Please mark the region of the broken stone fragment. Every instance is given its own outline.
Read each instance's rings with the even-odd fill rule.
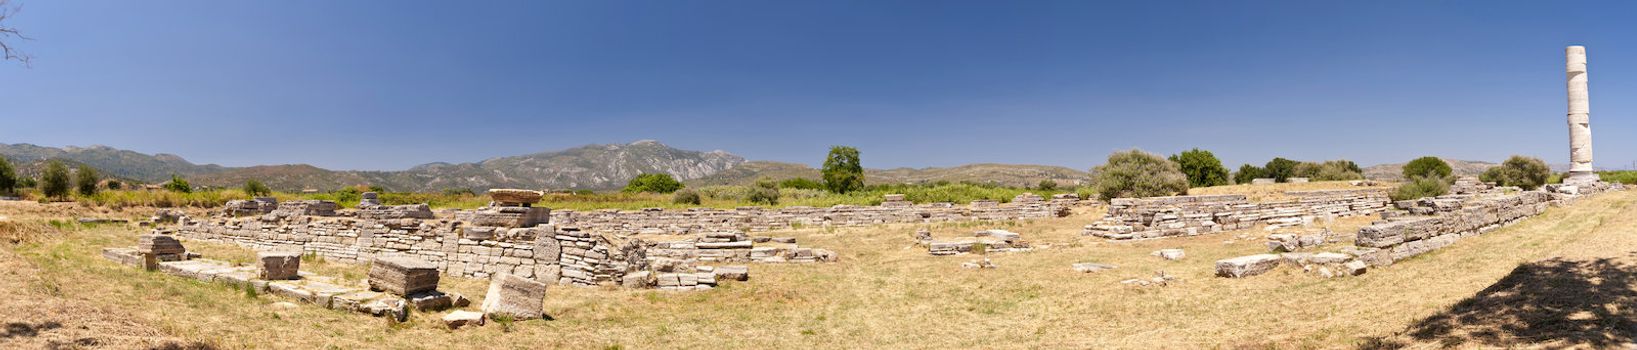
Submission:
[[[505,315],[518,320],[543,318],[543,302],[546,289],[546,284],[511,274],[501,273],[492,278],[482,308],[484,314],[490,316],[498,314]]]
[[[1160,257],[1166,260],[1177,260],[1181,259],[1186,256],[1182,249],[1161,249],[1151,253],[1152,256]]]
[[[521,189],[491,189],[487,192],[493,201],[508,206],[526,206],[540,201],[543,197],[544,193],[540,191],[527,190]]]
[[[713,271],[716,279],[723,280],[746,281],[749,277],[748,267],[741,265],[730,265],[728,266],[717,266]]]
[[[1278,266],[1281,259],[1280,255],[1268,254],[1253,255],[1220,260],[1216,261],[1216,273],[1218,277],[1240,278],[1258,275],[1265,273]]]
[[[1094,263],[1076,263],[1071,266],[1077,272],[1086,273],[1090,273],[1113,269],[1117,267],[1113,265]]]
[[[301,252],[291,251],[274,251],[272,252],[259,252],[257,262],[258,278],[265,280],[292,280],[298,278]]]
[[[1342,266],[1345,273],[1352,276],[1357,276],[1366,273],[1367,265],[1365,262],[1358,260],[1353,260],[1345,263]]]
[[[485,318],[483,313],[461,310],[457,310],[446,315],[441,319],[449,329],[457,329],[468,325],[477,326],[483,326]]]

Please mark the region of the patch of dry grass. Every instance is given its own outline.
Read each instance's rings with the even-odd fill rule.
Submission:
[[[1386,182],[1377,182],[1375,186],[1353,186],[1347,181],[1320,181],[1305,183],[1281,183],[1262,185],[1243,184],[1195,188],[1189,189],[1189,195],[1196,195],[1245,194],[1251,202],[1275,201],[1289,199],[1284,193],[1290,191],[1330,190],[1345,189],[1362,189],[1375,188],[1392,190],[1395,184]]]
[[[833,264],[752,265],[752,280],[702,292],[671,292],[552,286],[545,307],[554,320],[449,331],[437,324],[435,315],[415,314],[408,326],[390,327],[381,319],[306,306],[279,312],[265,306],[281,299],[270,295],[248,300],[238,290],[114,265],[97,257],[97,248],[134,243],[134,233],[125,228],[105,227],[74,231],[61,239],[13,247],[25,261],[39,266],[40,279],[53,281],[63,296],[171,335],[232,348],[425,348],[484,347],[502,344],[531,347],[722,348],[792,348],[837,345],[878,348],[1156,348],[1229,347],[1332,348],[1387,344],[1436,346],[1440,340],[1405,336],[1416,324],[1482,292],[1522,264],[1553,256],[1625,256],[1637,247],[1635,193],[1613,193],[1596,197],[1398,264],[1357,277],[1323,279],[1286,267],[1249,279],[1213,278],[1213,260],[1264,252],[1260,231],[1233,233],[1133,242],[1110,242],[1079,236],[1080,227],[1100,215],[1095,208],[1081,208],[1072,218],[1014,223],[960,223],[931,225],[935,236],[950,237],[996,226],[1018,232],[1039,247],[1033,252],[989,254],[998,270],[963,270],[957,265],[978,256],[934,257],[911,242],[916,225],[839,229],[810,228],[771,235],[797,237],[803,246],[830,248],[841,254],[841,261]],[[1152,277],[1159,270],[1181,279],[1168,287],[1137,288],[1119,284],[1122,279]],[[481,299],[484,281],[446,277],[443,289]],[[240,248],[188,242],[189,247],[212,257],[248,257]],[[303,266],[327,274],[362,274],[363,266],[311,262]],[[1075,273],[1069,266],[1077,261],[1116,264],[1118,269],[1090,274]],[[1346,236],[1369,218],[1346,218],[1327,224]],[[1168,262],[1148,254],[1162,248],[1185,248],[1187,258]],[[1553,339],[1513,339],[1550,345]]]

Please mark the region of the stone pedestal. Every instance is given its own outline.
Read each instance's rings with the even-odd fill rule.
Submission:
[[[493,277],[482,305],[484,315],[504,315],[517,320],[543,318],[543,301],[546,289],[546,284],[511,274],[502,273]]]
[[[258,253],[257,265],[259,278],[265,280],[290,280],[297,279],[299,269],[301,253],[290,251],[282,252],[264,252]]]
[[[406,296],[423,292],[436,291],[439,278],[439,273],[435,265],[415,259],[402,257],[390,257],[375,260],[370,269],[368,283],[371,290],[382,291],[401,296]]]
[[[1569,134],[1571,157],[1571,167],[1568,175],[1564,180],[1564,184],[1581,184],[1598,182],[1600,178],[1594,173],[1591,131],[1589,124],[1589,99],[1586,49],[1582,46],[1569,46],[1566,50],[1566,69],[1568,105],[1567,121],[1569,126]]]

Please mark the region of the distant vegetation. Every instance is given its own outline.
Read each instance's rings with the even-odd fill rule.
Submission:
[[[829,152],[823,164],[821,171],[825,186],[831,193],[843,194],[864,188],[864,171],[861,164],[860,153],[856,148],[845,146],[833,146]]]
[[[1208,151],[1196,148],[1170,156],[1169,160],[1178,164],[1179,168],[1187,176],[1189,187],[1204,187],[1225,185],[1229,184],[1229,173],[1216,156]]]
[[[1269,178],[1273,178],[1277,182],[1287,182],[1289,177],[1293,177],[1295,172],[1295,168],[1298,162],[1283,158],[1274,158],[1265,164],[1262,169],[1264,177]]]
[[[1138,150],[1116,152],[1108,156],[1107,163],[1093,169],[1095,190],[1100,198],[1106,200],[1116,198],[1166,196],[1185,194],[1189,187],[1188,179],[1176,163],[1156,155]]]
[[[5,156],[0,156],[0,195],[14,195],[19,184],[15,168]]]
[[[87,196],[95,194],[98,190],[98,188],[101,178],[96,169],[82,164],[76,172],[76,187],[79,194]]]
[[[1266,169],[1249,164],[1243,164],[1233,175],[1234,183],[1239,184],[1248,184],[1257,178],[1265,178]]]
[[[52,199],[66,199],[69,193],[70,181],[67,167],[60,161],[53,160],[48,163],[41,176],[41,190],[45,197]]]
[[[629,181],[622,191],[627,192],[669,193],[672,193],[683,188],[683,184],[675,179],[670,174],[662,173],[645,173],[640,174]]]
[[[253,196],[263,196],[270,195],[272,192],[267,186],[260,181],[252,179],[247,181],[243,187],[243,191],[248,195]]]
[[[1516,186],[1525,190],[1532,190],[1546,184],[1551,172],[1547,164],[1542,160],[1537,158],[1514,155],[1499,166],[1491,168],[1480,175],[1480,181],[1494,182],[1501,186]]]
[[[183,193],[191,193],[193,189],[190,183],[185,179],[178,175],[172,175],[171,181],[166,182],[163,186],[164,189],[174,192]]]
[[[1406,164],[1403,168],[1403,176],[1409,180],[1399,186],[1390,196],[1394,200],[1408,200],[1426,197],[1433,197],[1447,194],[1454,179],[1451,175],[1453,170],[1447,163],[1436,157],[1427,156],[1415,159]]]
[[[1406,179],[1413,179],[1419,177],[1442,178],[1450,176],[1453,170],[1449,164],[1439,158],[1428,156],[1412,160],[1403,167],[1402,174]]]
[[[1598,172],[1601,180],[1607,182],[1620,183],[1630,185],[1637,185],[1637,171],[1625,170],[1627,171],[1608,171]]]

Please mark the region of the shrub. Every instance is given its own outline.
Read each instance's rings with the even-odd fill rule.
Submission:
[[[833,146],[829,152],[823,165],[821,171],[825,186],[830,192],[842,194],[864,188],[864,175],[859,152],[856,148],[845,146]]]
[[[19,179],[15,188],[33,188],[38,186],[38,182],[35,178],[29,177],[23,177]]]
[[[767,179],[757,180],[755,185],[751,187],[746,199],[750,202],[754,203],[770,205],[777,205],[781,194],[777,187],[777,183]]]
[[[1426,197],[1435,197],[1448,193],[1450,184],[1446,179],[1425,177],[1416,177],[1409,181],[1399,186],[1389,197],[1394,200],[1411,200]]]
[[[96,193],[101,179],[96,169],[86,165],[81,165],[76,172],[76,179],[75,181],[78,193],[87,196],[92,195]]]
[[[246,182],[243,187],[243,191],[250,196],[266,196],[271,194],[272,192],[268,187],[259,180],[251,179]]]
[[[792,178],[784,180],[779,183],[779,188],[805,189],[808,190],[821,190],[826,188],[823,183],[819,181],[805,178]]]
[[[1044,191],[1055,191],[1059,185],[1056,182],[1050,179],[1043,179],[1037,184],[1036,189]]]
[[[1360,180],[1364,178],[1362,172],[1355,163],[1347,160],[1333,160],[1320,163],[1311,163],[1305,162],[1298,165],[1295,176],[1302,177],[1306,177],[1316,181]]]
[[[674,193],[672,201],[675,204],[702,205],[702,201],[698,192],[691,190],[679,190]]]
[[[1442,179],[1452,175],[1452,168],[1444,161],[1436,157],[1427,156],[1415,159],[1406,164],[1402,170],[1402,175],[1407,179],[1413,179],[1419,177]]]
[[[1479,176],[1481,180],[1487,182],[1494,182],[1501,186],[1516,186],[1525,190],[1532,190],[1546,183],[1551,174],[1550,169],[1544,161],[1537,158],[1514,155],[1500,165],[1489,169]]]
[[[675,192],[683,188],[683,184],[673,178],[670,174],[662,173],[645,173],[637,176],[629,181],[627,185],[622,191],[627,192],[671,193]]]
[[[1637,171],[1606,171],[1602,172],[1597,172],[1601,181],[1613,183],[1619,183],[1628,185],[1637,184]]]
[[[5,157],[0,156],[0,195],[7,195],[14,194],[15,190],[18,186],[18,180],[15,169]]]
[[[1176,164],[1157,155],[1137,150],[1111,153],[1106,164],[1092,169],[1099,197],[1105,200],[1116,198],[1166,196],[1186,193],[1188,189],[1188,180]]]
[[[119,190],[123,188],[123,183],[120,181],[111,179],[106,182],[106,187],[111,190]]]
[[[1233,175],[1234,182],[1237,184],[1248,184],[1257,178],[1261,178],[1265,176],[1265,169],[1248,164],[1243,164]]]
[[[70,182],[67,168],[62,162],[55,160],[51,160],[42,173],[41,190],[44,196],[54,198],[65,198],[69,193]]]
[[[1228,171],[1216,157],[1208,151],[1195,148],[1176,155],[1172,155],[1169,160],[1178,164],[1179,168],[1186,176],[1190,187],[1204,187],[1226,185],[1229,179]]]
[[[1278,182],[1286,182],[1288,178],[1294,176],[1295,167],[1299,164],[1295,161],[1283,158],[1276,158],[1266,163],[1263,168],[1265,177],[1274,179]]]
[[[188,181],[178,175],[173,174],[171,180],[163,184],[163,188],[172,192],[187,193],[192,193],[192,188]]]

